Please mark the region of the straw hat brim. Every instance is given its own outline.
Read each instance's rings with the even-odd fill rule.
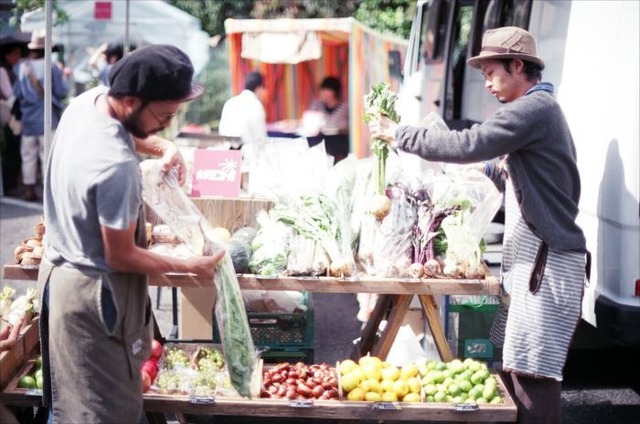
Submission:
[[[485,60],[508,59],[519,59],[525,61],[529,61],[538,64],[543,70],[545,66],[545,62],[539,57],[526,54],[512,53],[497,53],[489,51],[481,51],[479,55],[473,57],[467,60],[468,65],[475,68],[480,69],[480,65],[481,61]]]

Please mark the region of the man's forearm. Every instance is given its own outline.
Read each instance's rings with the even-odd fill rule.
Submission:
[[[172,142],[156,135],[152,135],[144,139],[134,138],[136,149],[137,152],[142,154],[159,157],[163,155],[165,151],[168,147],[173,146]]]

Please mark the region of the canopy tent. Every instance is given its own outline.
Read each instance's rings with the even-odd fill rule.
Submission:
[[[396,92],[400,86],[399,73],[391,71],[401,69],[401,59],[407,47],[406,40],[381,34],[351,18],[329,19],[297,19],[245,20],[227,19],[224,23],[229,42],[232,94],[240,93],[244,85],[244,76],[252,70],[258,70],[264,75],[270,98],[266,108],[268,122],[300,118],[312,99],[317,96],[317,89],[324,76],[335,76],[341,79],[343,87],[347,87],[350,116],[350,151],[360,158],[369,155],[368,131],[363,121],[364,97],[369,91],[371,84],[384,81],[389,82]]]
[[[59,0],[57,4],[70,17],[66,23],[53,27],[52,35],[54,44],[60,44],[64,46],[66,64],[73,69],[76,81],[81,82],[87,76],[83,74],[86,61],[94,49],[104,43],[113,42],[124,42],[125,26],[127,22],[127,4],[128,8],[129,37],[130,43],[138,47],[148,44],[170,44],[179,47],[189,56],[197,73],[204,68],[208,60],[209,35],[201,30],[200,20],[161,0],[129,1],[118,0],[97,2],[93,0]],[[45,10],[41,8],[22,15],[21,26],[22,31],[32,31],[45,28]],[[110,16],[100,16],[96,9],[100,3],[109,3]]]

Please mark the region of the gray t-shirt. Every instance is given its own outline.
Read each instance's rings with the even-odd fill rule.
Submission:
[[[97,97],[108,92],[107,87],[97,87],[78,96],[67,108],[57,129],[49,158],[44,190],[44,208],[46,228],[45,258],[57,265],[70,265],[76,267],[86,267],[107,271],[113,271],[106,263],[100,226],[121,230],[127,228],[138,219],[141,203],[141,175],[139,165],[140,159],[136,152],[131,137],[120,122],[97,111],[95,104]]]

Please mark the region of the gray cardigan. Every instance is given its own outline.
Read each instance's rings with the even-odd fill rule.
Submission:
[[[576,152],[568,125],[559,105],[551,93],[544,91],[535,91],[501,107],[494,116],[483,123],[462,131],[433,131],[411,126],[400,126],[396,132],[398,148],[428,160],[456,163],[470,163],[488,160],[507,154],[507,170],[513,184],[523,217],[533,232],[554,250],[569,251],[586,251],[586,242],[582,231],[575,221],[577,215],[580,192],[580,181],[576,163]]]

